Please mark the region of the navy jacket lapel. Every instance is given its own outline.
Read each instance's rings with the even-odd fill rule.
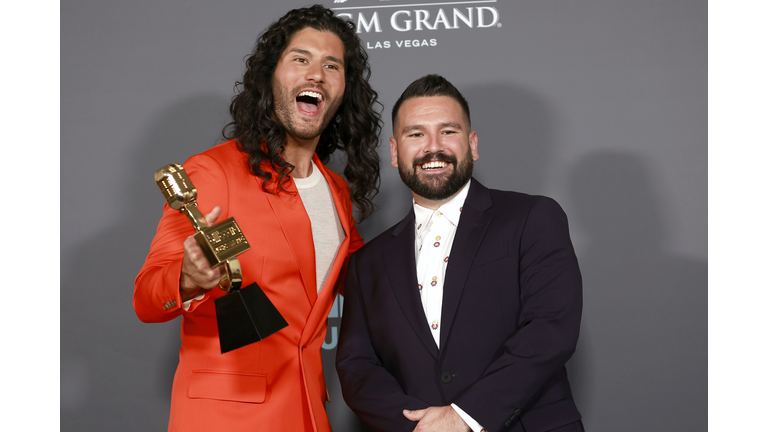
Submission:
[[[437,347],[429,331],[429,327],[418,292],[418,285],[416,271],[414,248],[415,237],[414,230],[414,214],[412,208],[410,212],[400,223],[393,232],[393,238],[384,248],[382,257],[393,290],[398,302],[415,333],[430,353],[437,359],[438,355]]]
[[[440,333],[440,346],[442,351],[445,347],[457,309],[461,299],[468,274],[481,242],[493,218],[492,214],[485,211],[492,206],[489,190],[482,185],[477,180],[473,179],[462,210],[459,223],[451,250],[445,278],[441,319],[443,326]]]

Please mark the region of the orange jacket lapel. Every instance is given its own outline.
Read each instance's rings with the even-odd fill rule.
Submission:
[[[276,194],[268,193],[267,198],[280,223],[283,234],[289,244],[301,273],[301,277],[309,303],[314,304],[317,298],[315,259],[315,253],[310,221],[297,190],[294,182],[291,178],[284,186],[287,192],[281,191]]]

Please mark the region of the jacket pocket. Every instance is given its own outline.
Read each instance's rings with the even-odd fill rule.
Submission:
[[[192,372],[188,389],[188,397],[195,399],[199,398],[251,403],[263,403],[266,397],[267,389],[267,380],[266,375],[258,374],[246,374],[218,371],[197,370]]]
[[[564,399],[559,401],[538,407],[523,413],[520,418],[520,421],[528,432],[543,432],[552,430],[569,424],[577,421],[581,419],[581,415],[578,411],[572,399]]]
[[[507,242],[502,242],[498,244],[481,247],[474,259],[469,270],[474,270],[478,268],[509,256],[509,247]]]

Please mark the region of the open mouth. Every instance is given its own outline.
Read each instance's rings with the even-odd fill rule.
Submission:
[[[418,167],[425,172],[431,172],[438,173],[445,169],[451,165],[455,166],[457,163],[457,158],[453,155],[446,154],[441,152],[435,153],[428,153],[419,158],[415,158],[413,162],[414,171]]]
[[[299,110],[307,114],[311,115],[317,113],[320,109],[322,105],[323,101],[323,96],[321,93],[309,90],[306,90],[301,92],[297,95],[296,100]]]

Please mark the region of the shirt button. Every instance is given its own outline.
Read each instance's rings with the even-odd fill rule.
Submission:
[[[440,237],[439,235],[435,237],[435,240],[439,241],[440,239],[441,241],[441,235]]]
[[[442,373],[440,378],[442,383],[447,384],[451,382],[452,380],[452,376],[450,373],[446,372]]]

